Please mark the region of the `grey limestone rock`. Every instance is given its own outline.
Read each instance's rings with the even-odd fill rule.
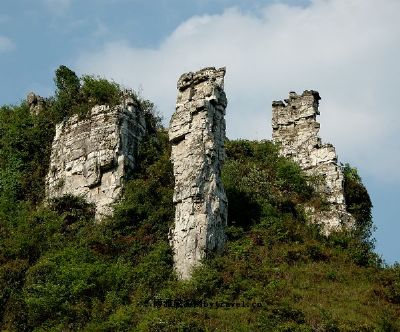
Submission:
[[[42,111],[43,111],[45,106],[45,102],[44,98],[39,96],[32,92],[30,92],[27,96],[26,100],[30,109],[31,114],[37,115]]]
[[[330,205],[330,211],[317,212],[312,210],[311,217],[313,221],[322,225],[324,233],[328,234],[333,230],[338,230],[344,227],[350,227],[353,223],[353,219],[350,214],[346,212],[346,205],[344,195],[344,180],[342,171],[337,162],[337,157],[335,149],[331,144],[322,144],[321,138],[318,136],[320,125],[316,120],[316,116],[320,114],[318,109],[320,97],[318,92],[305,90],[302,95],[298,95],[294,92],[290,92],[289,98],[284,101],[274,101],[272,105],[272,124],[273,132],[272,137],[274,142],[280,143],[281,154],[294,160],[309,174],[322,176],[323,180],[316,189],[323,194],[325,198]]]
[[[174,228],[170,230],[170,241],[173,248],[175,268],[180,279],[186,279],[190,277],[192,269],[210,252],[219,252],[223,249],[226,238],[224,228],[227,222],[227,200],[221,179],[221,169],[225,156],[224,144],[225,140],[225,109],[227,105],[227,101],[223,88],[225,69],[205,68],[195,73],[186,73],[181,76],[177,84],[178,92],[176,110],[170,121],[169,138],[172,144],[172,158],[175,180],[174,199],[175,209],[175,223]]]
[[[100,220],[103,216],[112,214],[112,205],[120,198],[124,179],[129,172],[134,169],[140,142],[146,131],[144,115],[132,104],[125,103],[111,108],[105,105],[96,106],[92,108],[86,119],[80,119],[75,115],[56,126],[56,133],[52,145],[51,160],[48,174],[46,178],[46,197],[51,198],[69,194],[83,196],[90,202],[94,203],[96,207],[96,219]]]

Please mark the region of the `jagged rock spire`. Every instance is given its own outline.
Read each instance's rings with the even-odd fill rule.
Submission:
[[[169,138],[172,144],[172,153],[171,158],[174,166],[175,186],[174,194],[175,212],[175,224],[170,233],[170,240],[174,253],[175,268],[179,278],[185,279],[189,278],[192,270],[210,252],[223,250],[225,240],[224,228],[227,222],[227,200],[221,179],[221,169],[225,156],[224,144],[225,138],[225,122],[224,118],[227,101],[223,88],[225,69],[205,68],[195,73],[187,73],[182,75],[178,82],[178,92],[176,110],[171,119],[169,131]]]
[[[320,114],[318,109],[320,96],[317,91],[309,90],[305,90],[302,95],[298,95],[294,92],[289,92],[289,98],[284,101],[274,101],[272,105],[272,125],[273,131],[272,135],[273,141],[280,144],[280,150],[281,154],[294,160],[310,175],[320,175],[323,179],[322,184],[316,188],[324,197],[330,205],[330,210],[318,213],[312,212],[312,219],[313,221],[322,225],[324,233],[328,233],[334,229],[340,229],[343,227],[350,227],[353,223],[353,219],[349,213],[347,213],[344,195],[344,184],[343,173],[337,162],[337,156],[334,146],[330,144],[322,144],[321,138],[318,136],[320,125],[316,120],[316,116]]]

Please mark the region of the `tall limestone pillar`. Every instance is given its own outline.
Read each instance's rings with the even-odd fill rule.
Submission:
[[[305,90],[302,95],[298,95],[294,92],[290,92],[289,98],[282,101],[274,101],[272,105],[272,126],[273,130],[272,137],[274,142],[280,143],[281,149],[281,154],[292,159],[297,162],[304,171],[310,175],[316,175],[322,177],[322,182],[316,189],[324,196],[330,207],[329,211],[315,212],[311,215],[312,221],[321,224],[323,230],[327,235],[330,231],[353,225],[353,219],[350,214],[346,212],[346,205],[344,195],[344,180],[342,171],[337,161],[337,155],[334,146],[330,144],[323,144],[319,135],[320,124],[316,121],[316,117],[320,114],[318,109],[320,97],[318,92],[313,90],[309,91]]]
[[[178,82],[178,92],[176,110],[171,119],[169,131],[169,138],[172,144],[172,157],[175,180],[174,200],[175,206],[175,224],[170,233],[170,241],[173,248],[175,268],[180,279],[189,279],[192,270],[208,253],[222,251],[226,239],[224,228],[227,222],[227,198],[221,180],[221,170],[225,155],[224,145],[225,137],[225,122],[224,118],[227,101],[223,88],[225,69],[205,68],[195,73],[187,73],[182,75]]]

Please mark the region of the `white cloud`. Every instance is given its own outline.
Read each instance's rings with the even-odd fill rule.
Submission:
[[[400,1],[394,0],[314,0],[308,7],[300,7],[278,4],[266,6],[256,13],[243,13],[236,9],[229,9],[220,15],[207,15],[193,17],[183,23],[156,49],[135,48],[124,41],[113,41],[106,44],[98,51],[81,54],[77,62],[79,72],[101,74],[135,88],[143,86],[145,96],[156,102],[168,121],[173,111],[176,94],[176,81],[181,73],[199,69],[204,66],[227,66],[225,85],[229,103],[227,111],[227,131],[230,138],[240,137],[261,139],[271,137],[271,101],[285,98],[290,90],[301,92],[306,89],[317,89],[322,97],[320,109],[321,138],[334,144],[341,160],[360,166],[361,171],[379,178],[400,181],[400,176],[395,166],[399,164],[399,141],[400,124],[398,118],[397,89],[400,85],[400,67],[397,62],[400,57],[400,27],[397,16],[400,9]]]
[[[6,37],[0,35],[0,53],[2,52],[11,51],[15,49],[15,45],[13,41]]]

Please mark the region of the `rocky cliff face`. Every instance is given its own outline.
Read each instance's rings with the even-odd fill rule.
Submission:
[[[174,168],[175,183],[174,200],[176,209],[175,216],[175,225],[170,234],[170,239],[174,252],[175,267],[179,277],[183,279],[189,278],[192,268],[197,265],[210,251],[222,251],[225,241],[224,227],[227,222],[227,200],[220,176],[225,154],[224,146],[225,136],[225,122],[224,118],[227,101],[223,88],[225,69],[206,68],[194,73],[188,73],[181,76],[178,82],[178,93],[176,111],[173,115],[170,123],[169,136],[172,146],[172,160]]]
[[[322,177],[322,182],[317,188],[324,196],[328,203],[330,203],[330,210],[318,213],[312,213],[312,217],[313,221],[321,224],[325,232],[328,233],[334,229],[339,229],[343,226],[351,226],[352,222],[352,218],[350,214],[346,212],[346,206],[344,197],[343,174],[337,162],[337,157],[335,149],[331,144],[323,144],[318,134],[321,125],[316,121],[316,117],[319,113],[318,109],[320,97],[317,91],[304,91],[302,95],[298,95],[294,92],[289,93],[289,98],[284,101],[274,101],[272,107],[272,122],[273,132],[272,136],[274,142],[280,143],[282,155],[293,158],[309,175],[318,175]]]
[[[125,176],[134,168],[138,150],[138,146],[146,130],[144,115],[135,107],[133,100],[125,99],[124,104],[111,108],[105,105],[93,107],[88,117],[80,120],[76,115],[61,123],[56,126],[56,134],[52,146],[51,161],[49,171],[46,180],[46,197],[51,198],[61,196],[65,194],[82,195],[90,202],[94,203],[96,207],[96,219],[101,219],[101,216],[112,214],[112,205],[117,201],[121,194],[122,186]]]

